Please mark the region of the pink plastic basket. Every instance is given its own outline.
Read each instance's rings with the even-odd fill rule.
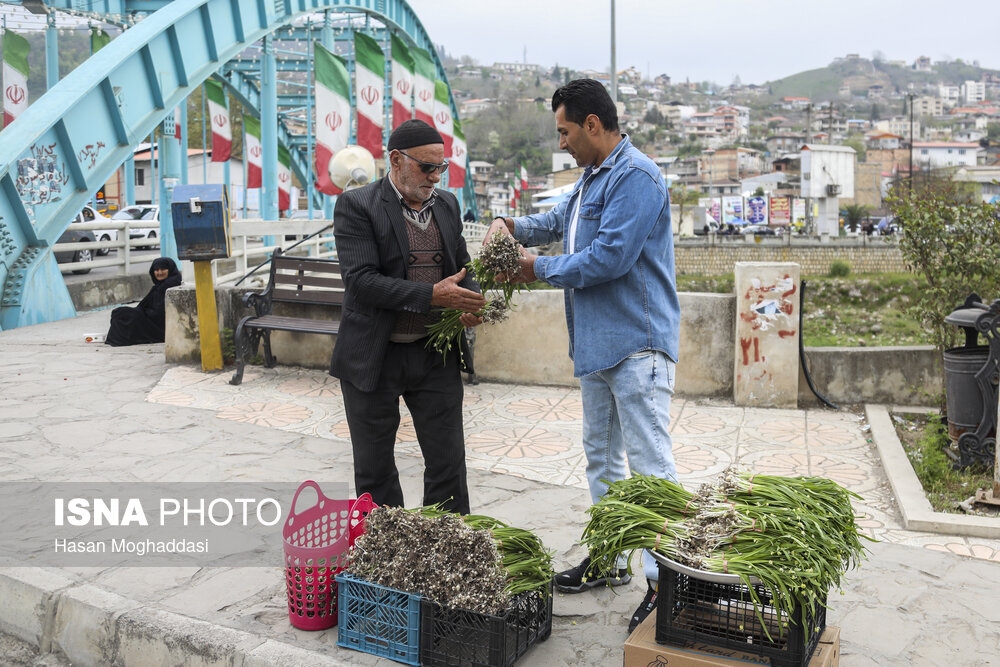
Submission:
[[[376,506],[367,492],[355,501],[328,499],[313,480],[302,482],[296,492],[282,530],[289,618],[292,625],[302,630],[322,630],[337,624],[337,586],[333,577],[345,567],[348,548],[364,531],[364,518]],[[317,504],[295,515],[295,509],[299,495],[307,487],[314,489],[317,495]]]

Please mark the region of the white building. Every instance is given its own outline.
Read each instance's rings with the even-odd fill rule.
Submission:
[[[157,185],[159,178],[159,165],[154,152],[151,165],[151,151],[148,143],[139,146],[134,154],[135,202],[126,202],[126,204],[139,203],[152,203],[152,188]],[[199,149],[189,148],[187,152],[188,168],[188,183],[224,183],[224,163],[211,161],[211,151],[204,152]],[[231,202],[242,202],[243,166],[241,160],[234,158],[230,160],[230,181],[229,185]],[[154,167],[156,171],[156,179],[154,183]]]
[[[554,152],[552,155],[552,172],[556,172],[577,167],[575,159],[567,152]]]
[[[986,100],[986,90],[985,83],[981,81],[976,81],[968,80],[963,83],[961,87],[961,94],[962,100],[966,103],[974,103]]]
[[[961,92],[959,86],[947,85],[938,85],[938,96],[948,104],[956,104],[960,100]]]
[[[913,142],[913,157],[914,163],[922,168],[927,169],[956,166],[975,166],[977,162],[977,157],[981,147],[976,143],[948,142]]]
[[[911,135],[910,128],[910,118],[907,116],[897,116],[890,118],[876,121],[874,128],[882,132],[901,136],[909,140]],[[913,137],[918,138],[922,136],[921,131],[921,124],[919,119],[914,118],[913,123]]]

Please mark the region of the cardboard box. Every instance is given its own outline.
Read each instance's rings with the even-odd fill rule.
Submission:
[[[712,667],[770,665],[770,659],[758,655],[702,644],[693,643],[680,646],[658,644],[655,640],[655,610],[632,634],[624,644],[624,667]],[[829,625],[824,631],[807,667],[838,667],[840,651],[839,639],[840,629]]]

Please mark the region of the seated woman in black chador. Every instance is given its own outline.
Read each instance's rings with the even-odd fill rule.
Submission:
[[[167,289],[181,285],[181,275],[172,258],[159,257],[152,262],[149,272],[154,284],[148,293],[136,307],[118,307],[112,311],[110,328],[106,337],[105,343],[112,346],[125,346],[137,344],[164,342],[165,332],[165,293]]]

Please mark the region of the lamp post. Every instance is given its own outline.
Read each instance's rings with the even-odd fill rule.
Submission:
[[[712,212],[711,210],[714,203],[714,197],[712,191],[714,188],[714,156],[715,150],[711,148],[703,150],[703,155],[706,155],[708,159],[709,173],[710,177],[709,184],[709,199],[710,203],[709,210],[709,215],[712,216]],[[716,221],[719,225],[719,229],[721,229],[721,201],[720,204],[720,219]]]
[[[912,196],[913,184],[913,152],[914,130],[914,114],[913,103],[915,96],[913,93],[907,94],[909,109],[910,133],[909,153],[908,193]]]

